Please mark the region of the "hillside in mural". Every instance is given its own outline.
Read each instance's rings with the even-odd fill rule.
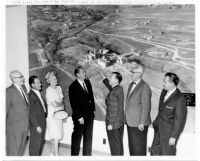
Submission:
[[[57,72],[58,81],[62,88],[65,96],[65,102],[67,111],[71,114],[71,110],[68,97],[68,88],[70,84],[74,79],[73,71],[77,65],[83,65],[87,70],[87,74],[91,81],[93,87],[97,112],[96,120],[104,120],[106,107],[104,101],[108,91],[102,83],[102,78],[98,71],[108,74],[113,71],[119,71],[123,76],[122,84],[126,96],[128,85],[130,82],[130,74],[129,69],[134,67],[136,62],[141,62],[146,67],[144,78],[150,85],[153,93],[152,100],[152,109],[151,114],[153,120],[157,112],[159,96],[162,89],[162,82],[165,72],[169,71],[177,73],[181,79],[179,87],[182,92],[195,93],[195,5],[136,5],[132,6],[128,5],[119,6],[115,5],[79,6],[65,6],[61,5],[57,6],[52,5],[50,6],[27,6],[28,19],[29,59],[29,65],[30,75],[36,74],[42,79],[43,85],[43,89],[46,89],[47,85],[44,79],[46,73],[53,70]]]

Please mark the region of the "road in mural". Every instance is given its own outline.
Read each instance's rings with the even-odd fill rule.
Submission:
[[[130,69],[135,67],[136,63],[142,63],[145,67],[144,80],[150,84],[152,91],[152,106],[151,115],[153,120],[157,114],[159,97],[162,89],[162,81],[165,73],[169,71],[177,73],[181,80],[179,87],[182,92],[195,93],[195,5],[150,5],[91,5],[87,6],[83,5],[79,6],[58,5],[44,6],[27,6],[28,18],[29,62],[29,67],[30,75],[37,74],[43,82],[43,93],[48,85],[43,78],[48,71],[56,71],[59,85],[62,87],[65,98],[66,110],[71,114],[71,109],[68,96],[68,87],[75,78],[73,73],[76,66],[81,65],[86,68],[88,77],[91,81],[94,93],[97,113],[96,120],[104,120],[106,111],[105,100],[108,91],[102,82],[102,77],[99,71],[103,72],[107,75],[113,71],[117,71],[121,73],[123,77],[122,84],[126,95],[131,76]],[[190,113],[189,120],[194,120],[195,107],[189,107]]]

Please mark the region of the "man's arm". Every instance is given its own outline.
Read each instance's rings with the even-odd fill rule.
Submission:
[[[175,113],[175,118],[172,132],[171,137],[175,138],[177,140],[181,132],[183,131],[185,124],[187,116],[187,110],[186,101],[184,97],[183,96],[179,98],[176,104]]]
[[[12,92],[8,89],[6,89],[6,117],[7,117],[9,110],[12,104]]]
[[[116,92],[117,93],[113,93],[112,97],[111,95],[111,100],[109,110],[107,114],[109,116],[108,125],[109,125],[113,126],[116,121],[118,113],[120,106],[123,106],[124,98],[123,88],[121,87],[119,87]]]
[[[145,124],[145,120],[146,121],[151,109],[151,90],[149,86],[147,85],[143,87],[141,97],[141,103],[142,109],[139,123],[140,125],[144,125]]]
[[[71,85],[69,88],[69,98],[72,110],[73,110],[73,114],[75,118],[79,119],[83,117],[82,116],[79,109],[79,103],[78,105],[79,102],[77,100],[77,96],[75,95],[77,95],[75,90]]]
[[[111,91],[112,89],[112,87],[109,83],[109,81],[106,77],[103,81],[103,82],[107,88]]]
[[[29,104],[30,102],[29,107],[29,119],[30,121],[35,127],[36,128],[40,126],[36,116],[37,110],[35,106],[37,105],[36,102],[33,97],[34,97],[34,96],[30,94],[29,97]]]

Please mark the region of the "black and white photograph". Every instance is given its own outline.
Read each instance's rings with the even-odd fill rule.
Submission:
[[[54,159],[69,160],[78,156],[77,160],[85,155],[89,159],[98,159],[109,160],[114,156],[121,160],[141,159],[146,160],[163,159],[198,160],[198,121],[197,80],[198,54],[197,33],[197,5],[197,1],[184,2],[176,1],[116,1],[97,3],[93,1],[45,1],[45,2],[13,0],[3,5],[5,15],[4,34],[4,48],[2,62],[5,83],[2,90],[3,103],[2,132],[3,143],[2,148],[3,160],[37,159]]]

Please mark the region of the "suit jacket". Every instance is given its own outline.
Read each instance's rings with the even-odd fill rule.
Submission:
[[[44,130],[46,126],[47,109],[47,105],[45,100],[44,97],[42,97],[45,104],[46,113],[44,110],[41,102],[39,98],[35,92],[31,89],[29,93],[30,110],[30,114],[29,118],[30,124],[30,130],[36,130],[36,127],[40,126],[44,132],[46,130]]]
[[[112,88],[109,83],[109,81],[107,78],[103,80],[104,83],[109,90],[110,91],[107,96],[105,102],[107,107],[106,112],[106,125],[112,125],[113,127],[113,129],[117,129],[124,125],[124,96],[123,87],[119,85],[116,86]]]
[[[13,84],[7,88],[6,89],[6,130],[7,132],[11,131],[16,133],[14,134],[19,134],[23,132],[27,132],[28,130],[29,110],[28,105],[24,99],[24,98],[20,92],[14,84]],[[28,99],[26,87],[23,85],[22,87]]]
[[[154,122],[153,121],[153,126],[155,130],[159,130],[160,136],[160,137],[167,138],[172,137],[178,139],[178,138],[183,130],[185,125],[187,114],[187,110],[186,101],[179,89],[176,89],[169,97],[164,103],[164,98],[167,92],[166,90],[163,90],[161,93],[159,104],[159,111],[157,116]]]
[[[78,121],[81,117],[86,118],[91,114],[94,116],[95,106],[93,94],[92,87],[90,81],[86,79],[84,80],[86,87],[88,91],[87,93],[80,84],[77,79],[70,85],[69,90],[69,98],[72,110],[72,118],[74,121]]]
[[[151,108],[151,97],[152,93],[150,88],[148,84],[142,79],[141,79],[134,89],[131,94],[129,94],[132,86],[132,82],[129,86],[127,94],[125,111],[126,121],[127,125],[131,127],[136,127],[140,124],[142,124],[146,126],[151,124],[150,112]]]

